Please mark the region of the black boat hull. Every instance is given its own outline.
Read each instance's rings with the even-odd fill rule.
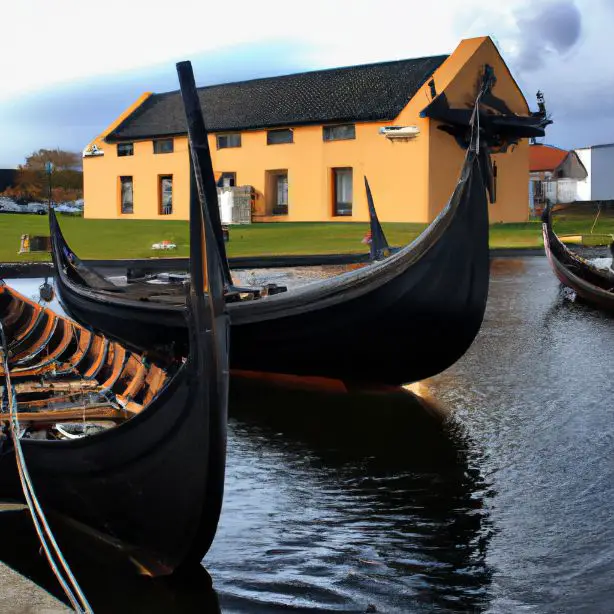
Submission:
[[[208,411],[192,411],[194,395],[199,393],[197,383],[186,367],[146,411],[120,426],[98,435],[67,441],[50,441],[22,440],[24,455],[38,497],[46,510],[64,517],[84,531],[93,534],[103,541],[113,543],[143,570],[152,575],[167,575],[186,560],[201,559],[206,549],[195,541],[195,527],[200,525],[204,511],[209,449],[208,442]],[[0,491],[4,497],[22,501],[22,493],[17,476],[13,453],[0,456]],[[199,446],[193,446],[194,433],[203,433]],[[208,530],[215,532],[213,524]]]
[[[228,304],[233,344],[230,359],[232,368],[329,377],[390,384],[406,383],[432,376],[448,368],[466,352],[479,330],[484,314],[488,291],[489,270],[487,201],[480,166],[480,156],[470,152],[457,188],[449,204],[439,217],[415,242],[381,262],[301,289],[254,301]],[[182,307],[132,300],[121,294],[101,293],[70,277],[66,254],[71,253],[62,236],[56,218],[51,216],[51,232],[58,293],[65,310],[75,318],[136,349],[150,348],[155,345],[184,344],[186,338]]]

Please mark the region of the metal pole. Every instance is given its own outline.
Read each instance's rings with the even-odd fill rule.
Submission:
[[[51,177],[53,169],[53,165],[51,161],[47,161],[45,165],[45,171],[47,175],[48,179],[48,213],[51,208],[52,198],[52,181]]]

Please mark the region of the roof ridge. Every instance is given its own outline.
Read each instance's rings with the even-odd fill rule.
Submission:
[[[301,76],[319,74],[337,71],[370,67],[375,66],[382,66],[436,59],[447,59],[450,54],[437,54],[437,55],[382,61],[384,62],[370,62],[361,64],[332,67],[321,69],[309,70],[305,70],[298,72],[279,75],[273,75],[266,77],[258,77],[236,81],[222,82],[208,85],[198,86],[197,91],[205,90],[223,86],[240,85],[262,81],[275,80]],[[155,93],[152,96],[162,97],[180,93],[180,89],[165,92]]]

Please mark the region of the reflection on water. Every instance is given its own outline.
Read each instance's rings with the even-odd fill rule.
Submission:
[[[406,390],[361,392],[336,388],[326,391],[296,385],[291,378],[274,387],[252,377],[235,378],[232,383],[227,486],[221,525],[213,547],[205,560],[224,612],[328,611],[429,612],[611,612],[614,608],[610,579],[614,576],[614,468],[611,457],[614,435],[614,364],[614,320],[594,309],[561,299],[559,286],[544,258],[494,260],[488,306],[483,327],[470,351],[447,372],[411,388],[422,400]],[[144,584],[135,600],[145,612],[157,601],[167,604],[167,611],[191,611],[189,599],[206,604],[212,596],[204,570],[177,590],[172,598],[188,600],[179,607],[157,597],[155,584]],[[19,536],[0,518],[3,535]],[[7,540],[3,538],[0,558],[7,559]]]
[[[481,470],[493,487],[493,497],[486,500],[488,515],[494,530],[486,561],[494,571],[492,589],[492,611],[555,612],[611,612],[613,605],[611,582],[614,572],[614,527],[611,520],[614,497],[614,467],[610,461],[614,434],[614,367],[612,361],[614,342],[614,320],[600,311],[561,299],[559,285],[544,258],[527,259],[524,275],[502,274],[492,281],[485,326],[468,354],[451,369],[428,383],[436,396],[456,409],[455,418],[479,448]]]
[[[486,487],[478,471],[467,463],[467,444],[460,432],[431,417],[412,393],[403,391],[330,393],[280,387],[271,388],[253,379],[234,379],[231,392],[232,432],[230,440],[229,476],[221,530],[206,563],[214,578],[225,611],[268,612],[292,608],[363,611],[371,604],[380,612],[433,611],[434,605],[454,611],[475,611],[487,602],[490,572],[483,558],[490,530],[482,508]]]

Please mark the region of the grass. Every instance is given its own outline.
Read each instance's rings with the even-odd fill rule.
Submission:
[[[80,257],[88,259],[115,259],[160,256],[188,256],[188,223],[183,221],[135,220],[93,220],[61,215],[59,221],[70,245]],[[261,223],[252,225],[232,226],[230,232],[230,240],[227,246],[229,256],[288,255],[366,252],[368,247],[360,242],[368,231],[368,223]],[[47,260],[48,254],[18,254],[21,235],[27,233],[31,235],[48,235],[47,216],[0,214],[0,262]],[[493,248],[542,248],[541,224],[538,220],[524,223],[491,225],[489,245]],[[562,234],[589,234],[595,219],[594,212],[566,210],[555,215],[557,233]],[[384,223],[383,228],[391,246],[403,246],[419,234],[427,225],[407,223]],[[600,215],[593,233],[614,233],[614,215]],[[169,239],[179,247],[170,253],[151,250],[151,244]]]

